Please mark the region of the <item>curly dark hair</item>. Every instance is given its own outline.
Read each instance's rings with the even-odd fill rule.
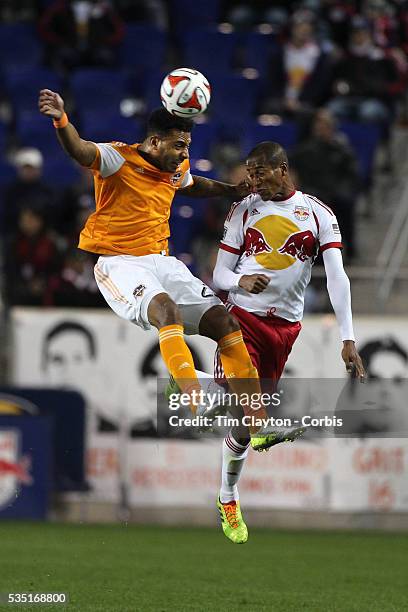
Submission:
[[[194,123],[192,119],[179,117],[171,114],[163,108],[157,108],[150,115],[147,122],[147,132],[149,135],[153,134],[164,135],[172,130],[179,130],[179,131],[191,133]]]

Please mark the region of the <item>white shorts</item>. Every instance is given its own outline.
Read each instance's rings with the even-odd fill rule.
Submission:
[[[146,330],[151,328],[147,315],[148,307],[152,298],[161,293],[167,293],[170,297],[179,307],[183,319],[185,334],[197,334],[200,321],[204,313],[213,306],[222,304],[221,300],[215,296],[212,290],[200,280],[192,275],[184,263],[174,257],[155,254],[143,256],[122,255],[112,256],[100,256],[95,266],[95,277],[99,289],[112,310],[121,317],[132,322]]]

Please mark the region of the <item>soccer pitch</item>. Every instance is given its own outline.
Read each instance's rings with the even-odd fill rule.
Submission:
[[[66,592],[69,596],[69,605],[0,606],[1,611],[31,610],[100,612],[235,611],[240,610],[255,611],[366,612],[403,611],[408,610],[408,535],[365,532],[288,532],[251,529],[248,543],[240,546],[229,543],[220,530],[124,525],[74,525],[3,522],[0,526],[0,592]]]

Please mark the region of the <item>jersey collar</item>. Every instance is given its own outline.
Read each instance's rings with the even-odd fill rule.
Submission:
[[[277,198],[273,200],[270,200],[273,202],[277,202],[281,204],[289,202],[296,194],[296,190],[293,190],[287,197],[283,198]]]

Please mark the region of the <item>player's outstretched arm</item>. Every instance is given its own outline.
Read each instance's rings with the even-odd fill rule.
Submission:
[[[237,185],[233,185],[199,176],[193,175],[193,184],[187,187],[178,190],[178,194],[185,195],[191,197],[203,198],[212,197],[229,197],[235,200],[240,200],[247,196],[251,191],[249,184],[245,181]]]
[[[91,166],[95,160],[97,153],[96,144],[82,139],[75,128],[68,120],[64,107],[64,102],[62,98],[59,94],[48,89],[44,89],[40,91],[38,105],[41,113],[53,119],[59,141],[65,151],[80,164],[84,166]]]
[[[331,303],[333,307],[340,330],[343,342],[343,346],[341,355],[346,367],[347,372],[358,378],[363,382],[365,377],[365,370],[360,356],[356,350],[352,319],[350,282],[344,269],[342,257],[340,250],[336,248],[330,248],[323,252],[323,258],[327,280],[327,287]]]

